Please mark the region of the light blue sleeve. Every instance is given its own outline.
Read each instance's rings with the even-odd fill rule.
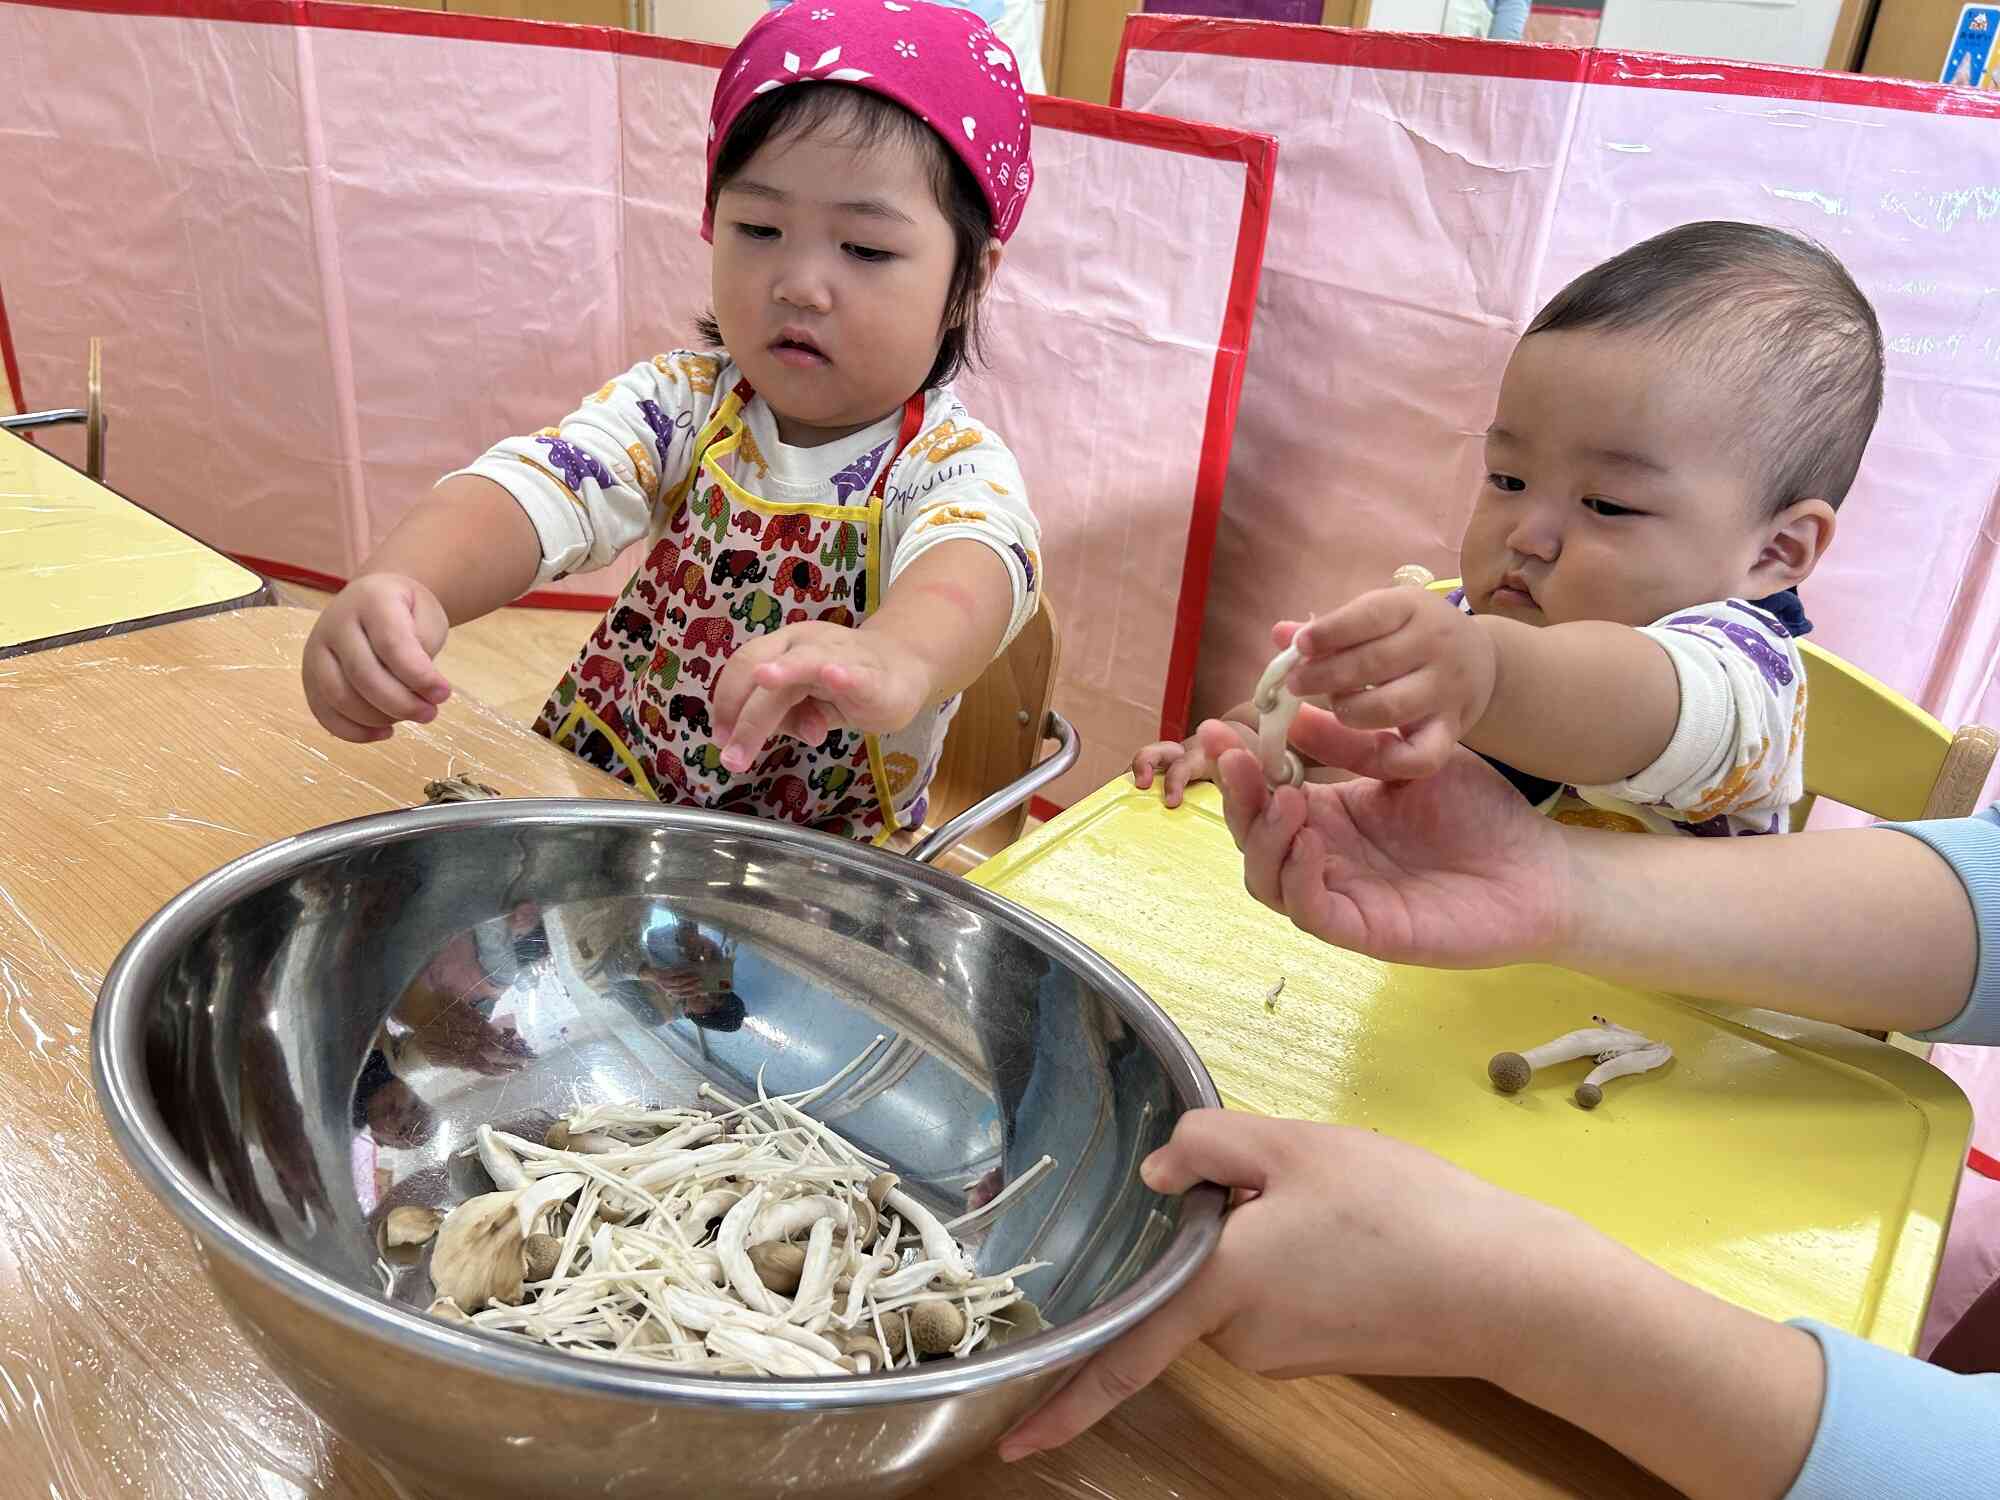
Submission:
[[[1914,1035],[1928,1041],[2000,1046],[2000,805],[1971,817],[1885,825],[1923,841],[1950,865],[1963,884],[1975,914],[1978,944],[1978,959],[1973,986],[1964,1010],[1944,1025]]]
[[[1531,0],[1493,0],[1493,21],[1488,34],[1490,40],[1517,41],[1522,40],[1531,7]]]
[[[1825,1357],[1826,1387],[1819,1426],[1809,1456],[1785,1500],[1881,1500],[1894,1496],[1922,1497],[1926,1500],[1973,1500],[1994,1495],[2000,1470],[2000,1375],[1960,1375],[1880,1347],[1809,1319],[1793,1323],[1818,1339]]]

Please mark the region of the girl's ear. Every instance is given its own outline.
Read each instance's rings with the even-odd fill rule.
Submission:
[[[998,239],[990,239],[982,252],[979,275],[977,281],[977,295],[982,297],[986,293],[1004,258],[1005,248]]]
[[[1756,587],[1766,594],[1797,586],[1810,574],[1831,543],[1836,527],[1836,513],[1825,500],[1811,499],[1795,502],[1777,517],[1751,573]]]

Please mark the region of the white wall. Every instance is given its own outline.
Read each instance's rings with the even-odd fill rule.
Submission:
[[[1606,0],[1598,45],[1605,48],[1655,51],[1816,68],[1824,67],[1840,8],[1840,0]]]

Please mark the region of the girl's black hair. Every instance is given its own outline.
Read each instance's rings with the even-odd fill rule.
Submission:
[[[929,165],[935,202],[954,234],[955,260],[943,315],[939,350],[922,388],[927,390],[947,383],[976,362],[982,354],[978,317],[981,267],[993,232],[991,212],[974,176],[926,122],[893,101],[874,93],[843,84],[818,83],[790,86],[760,95],[739,114],[718,154],[706,202],[711,218],[720,192],[768,141],[793,133],[810,135],[825,129],[841,142],[867,148],[886,142],[904,141]],[[710,348],[725,347],[712,311],[698,320],[698,332]]]

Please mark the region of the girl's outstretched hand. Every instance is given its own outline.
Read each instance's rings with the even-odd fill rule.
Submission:
[[[1455,748],[1436,775],[1409,782],[1358,780],[1270,790],[1258,763],[1227,726],[1211,722],[1200,730],[1203,747],[1215,760],[1228,826],[1244,856],[1246,888],[1252,896],[1328,943],[1388,960],[1444,967],[1477,967],[1546,958],[1560,946],[1578,900],[1565,835],[1474,753]],[[1290,739],[1301,752],[1331,766],[1351,763],[1353,742],[1371,732],[1347,729],[1332,715],[1307,704],[1294,724]]]
[[[717,682],[712,707],[724,767],[737,774],[750,769],[771,739],[779,735],[818,745],[836,727],[871,733],[893,733],[908,726],[932,695],[931,674],[926,662],[885,633],[809,620],[780,629],[741,647],[730,659]]]
[[[321,725],[337,738],[364,744],[388,739],[396,722],[430,723],[452,690],[434,660],[448,636],[450,621],[435,594],[415,578],[375,572],[351,581],[322,611],[304,648],[301,671],[308,707]]]

